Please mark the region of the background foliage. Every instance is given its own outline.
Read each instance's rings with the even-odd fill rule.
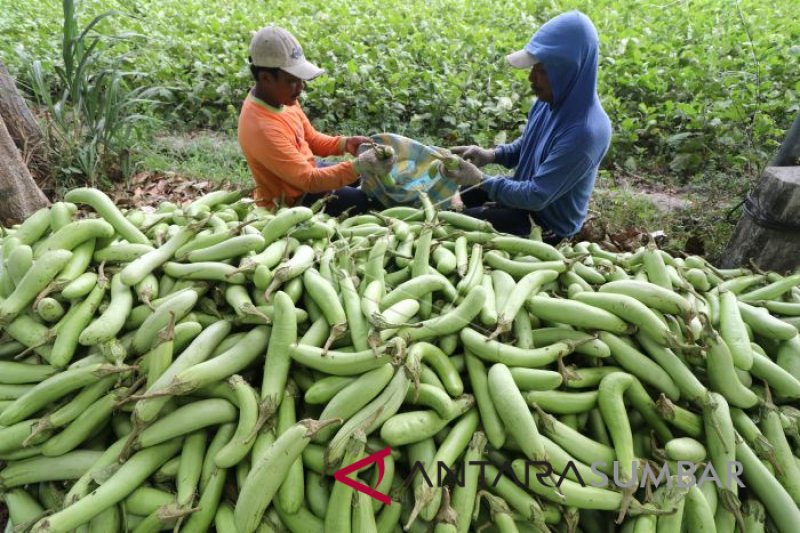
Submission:
[[[202,0],[84,0],[79,7],[84,23],[111,8],[124,13],[104,20],[95,30],[108,41],[109,57],[137,74],[125,78],[131,86],[157,87],[161,105],[147,105],[147,112],[166,121],[166,125],[234,129],[240,103],[249,84],[246,60],[250,32],[273,21],[296,33],[309,57],[330,73],[312,83],[303,105],[321,130],[366,133],[392,131],[443,144],[474,142],[485,145],[516,138],[533,100],[524,73],[504,66],[503,55],[522,46],[541,23],[563,11],[577,7],[592,17],[601,37],[600,94],[616,130],[606,167],[654,173],[679,183],[711,178],[725,185],[729,176],[756,176],[800,108],[800,21],[795,0],[756,1],[560,0],[495,0],[480,2],[457,0],[362,0],[355,2],[248,0],[221,3]],[[62,13],[52,0],[0,0],[0,55],[21,82],[30,83],[28,66],[35,57],[51,72],[60,62]]]

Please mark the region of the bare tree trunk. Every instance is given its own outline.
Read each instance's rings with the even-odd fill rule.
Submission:
[[[4,64],[0,60],[0,120],[4,121],[9,134],[20,153],[25,164],[34,177],[43,180],[48,176],[48,163],[43,136],[35,118],[27,106],[23,97],[19,94],[14,81]]]
[[[47,166],[42,134],[37,123],[22,97],[17,90],[15,83],[2,62],[0,64],[0,224],[7,225],[21,221],[40,208],[50,203],[34,180],[30,168],[39,177],[46,176]]]
[[[49,205],[49,201],[38,187],[25,164],[5,124],[4,120],[0,119],[0,224],[7,226],[22,221],[34,212],[42,207]]]

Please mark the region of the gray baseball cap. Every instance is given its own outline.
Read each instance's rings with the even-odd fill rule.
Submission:
[[[322,74],[324,70],[306,60],[299,42],[291,33],[282,28],[270,25],[259,30],[252,38],[249,50],[252,63],[255,67],[279,68],[303,80],[311,80]]]

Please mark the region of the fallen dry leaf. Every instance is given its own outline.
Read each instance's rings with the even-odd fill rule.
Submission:
[[[160,203],[167,201],[180,205],[186,205],[199,197],[216,190],[230,190],[237,188],[230,182],[214,182],[207,180],[195,180],[179,175],[174,172],[148,172],[144,171],[132,176],[127,185],[120,184],[108,193],[118,206],[125,209],[136,208],[150,210],[157,208]]]

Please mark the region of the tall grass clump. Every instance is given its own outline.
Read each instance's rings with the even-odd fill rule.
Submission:
[[[51,66],[39,59],[29,60],[31,92],[44,118],[43,126],[50,152],[52,175],[57,189],[62,190],[81,185],[102,186],[129,177],[133,168],[130,155],[143,130],[144,123],[155,119],[143,112],[146,106],[154,104],[158,89],[142,83],[143,73],[125,68],[141,35],[129,33],[106,34],[100,31],[101,23],[108,18],[122,15],[120,11],[110,10],[96,16],[82,28],[79,20],[80,0],[63,0],[62,49],[60,59]]]

